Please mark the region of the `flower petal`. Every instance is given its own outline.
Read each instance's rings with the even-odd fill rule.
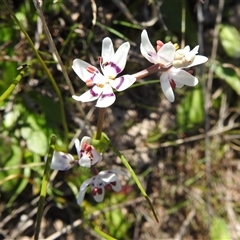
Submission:
[[[61,152],[56,152],[54,151],[51,163],[50,168],[56,170],[64,171],[68,170],[73,167],[74,164],[73,163],[74,159],[72,155],[70,154],[65,153]],[[45,162],[47,159],[47,155],[45,158]]]
[[[142,55],[150,62],[155,64],[158,63],[158,58],[156,52],[156,51],[152,45],[150,41],[146,30],[143,30],[141,36],[141,41],[140,50]]]
[[[198,65],[202,64],[208,61],[208,58],[204,56],[200,55],[196,55],[193,61],[190,65],[187,66],[187,68]]]
[[[122,76],[117,78],[111,81],[110,82],[111,86],[118,91],[122,91],[130,87],[136,80],[136,78],[131,75],[124,75]]]
[[[99,175],[98,175],[94,177],[92,183],[92,193],[93,197],[96,202],[102,202],[104,198],[105,192],[105,187],[103,182]]]
[[[81,141],[80,145],[80,149],[83,150],[84,149],[84,145],[86,144],[90,144],[91,142],[91,138],[87,136],[84,136]]]
[[[91,138],[87,136],[85,136],[81,139],[81,143],[77,137],[74,141],[75,146],[78,156],[79,160],[81,157],[81,150],[83,150],[83,146],[87,143],[88,144],[90,144],[91,140]]]
[[[98,99],[97,104],[96,102],[96,107],[103,108],[105,108],[110,106],[115,102],[116,98],[115,94],[113,92],[112,87],[108,84],[106,84],[103,89],[103,91],[101,95]]]
[[[198,79],[186,71],[184,70],[179,69],[179,70],[175,72],[172,68],[171,72],[171,76],[173,80],[182,84],[189,86],[196,86],[198,83]]]
[[[93,157],[92,164],[93,165],[101,161],[102,159],[102,154],[100,154],[97,150],[93,149],[92,152]]]
[[[170,80],[172,80],[168,78],[168,74],[169,73],[165,72],[161,75],[160,80],[160,82],[162,90],[167,99],[171,102],[174,102],[175,98],[174,95],[172,88],[170,84]]]
[[[94,100],[98,99],[103,90],[103,88],[101,88],[96,85],[94,87],[86,92],[79,96],[73,95],[72,98],[77,101],[86,102],[94,101]]]
[[[127,41],[120,46],[114,55],[110,58],[108,63],[106,65],[102,64],[102,70],[105,77],[109,78],[115,78],[118,74],[122,72],[125,67],[127,59],[128,52],[130,48],[130,45]]]
[[[91,80],[94,82],[92,83],[101,83],[105,80],[104,79],[102,75],[97,68],[84,61],[80,59],[75,59],[73,62],[73,63],[72,67],[75,72],[79,77],[79,78],[85,82]],[[90,67],[91,71],[88,70]]]
[[[114,54],[114,50],[112,40],[108,37],[107,37],[103,39],[102,44],[102,51],[101,55],[103,62],[103,64],[109,62],[111,58]]]
[[[94,178],[90,178],[86,180],[85,180],[80,187],[80,188],[77,199],[77,203],[80,205],[82,202],[85,196],[86,191],[88,186],[92,183],[93,179]]]
[[[117,175],[115,174],[121,174],[127,176],[127,174],[123,171],[116,169],[111,169],[113,170],[102,171],[98,174],[105,183],[110,184],[110,185],[114,191],[119,192],[121,189],[122,188],[119,180],[118,179]]]
[[[77,153],[79,160],[80,158],[80,150],[81,150],[80,146],[80,142],[78,138],[77,137],[74,141],[75,146]]]
[[[159,63],[165,67],[167,67],[172,64],[172,62],[174,59],[175,53],[175,49],[174,45],[170,42],[165,44],[164,44],[157,53],[157,54],[159,58],[159,62],[157,63]]]

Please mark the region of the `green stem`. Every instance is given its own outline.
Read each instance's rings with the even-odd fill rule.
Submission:
[[[21,71],[17,76],[14,81],[8,88],[0,97],[0,102],[4,101],[12,92],[16,86],[20,81],[22,79],[26,72],[26,68],[28,68],[28,65],[24,66],[23,65],[23,69]]]
[[[38,210],[36,220],[36,224],[34,236],[34,240],[38,240],[41,226],[41,220],[42,220],[44,204],[47,192],[48,182],[49,184],[50,172],[50,166],[55,148],[56,140],[56,136],[54,135],[53,134],[50,138],[50,145],[45,166],[44,173],[42,181],[40,196],[40,199],[38,205]]]
[[[144,189],[136,175],[134,171],[124,156],[119,152],[115,146],[110,143],[110,145],[109,145],[111,148],[115,153],[121,160],[130,173],[138,187],[142,194],[145,198],[149,205],[152,211],[157,222],[159,222],[155,211],[150,199]]]
[[[99,108],[98,118],[97,127],[96,140],[100,140],[101,138],[103,126],[104,117],[106,112],[106,108]]]
[[[117,240],[117,239],[110,236],[98,228],[99,227],[93,226],[93,230],[100,236],[104,239],[109,240]]]
[[[15,21],[20,28],[21,30],[24,34],[37,59],[47,75],[59,99],[60,109],[61,117],[65,135],[65,139],[67,142],[68,132],[68,128],[65,114],[64,105],[63,99],[60,91],[56,82],[48,68],[36,49],[35,50],[34,44],[26,31],[23,26],[17,18],[12,10],[9,6],[7,0],[3,0],[6,7],[14,21]]]

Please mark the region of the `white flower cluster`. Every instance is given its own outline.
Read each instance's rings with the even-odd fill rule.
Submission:
[[[75,160],[71,154],[60,152],[54,152],[50,168],[56,170],[65,171],[77,165],[84,167],[90,168],[102,160],[102,155],[97,151],[95,149],[91,144],[90,146],[91,138],[86,136],[82,138],[81,142],[77,139],[75,139],[75,147],[79,158]],[[102,171],[95,174],[94,177],[88,179],[83,182],[81,186],[78,194],[77,201],[80,206],[84,198],[87,188],[87,187],[91,186],[91,192],[93,197],[95,201],[99,202],[103,201],[105,192],[105,188],[115,190],[113,191],[119,192],[121,189],[121,185],[117,177],[117,174],[121,174],[127,176],[126,172],[116,169]]]
[[[97,100],[96,107],[105,108],[111,106],[114,102],[116,98],[113,90],[122,91],[131,86],[137,79],[132,75],[124,75],[117,77],[124,69],[127,60],[127,56],[130,48],[130,43],[126,42],[121,45],[115,53],[111,39],[107,37],[103,39],[102,48],[102,55],[100,58],[100,66],[102,73],[95,67],[79,59],[74,59],[72,68],[76,73],[91,89],[79,96],[72,96],[76,101],[87,102]],[[197,85],[198,79],[185,70],[183,69],[205,63],[208,59],[206,56],[196,55],[200,46],[196,46],[191,52],[189,46],[187,46],[183,49],[176,49],[176,45],[169,42],[165,44],[158,40],[156,51],[152,45],[148,37],[147,31],[143,30],[141,37],[141,41],[140,50],[143,56],[150,62],[159,66],[158,69],[161,73],[160,82],[163,92],[167,99],[172,103],[175,99],[173,91],[176,88],[180,88],[184,85],[191,86]]]

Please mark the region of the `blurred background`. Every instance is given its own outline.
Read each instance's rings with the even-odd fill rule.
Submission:
[[[40,239],[102,239],[97,232],[96,227],[116,239],[132,239],[136,240],[155,239],[240,239],[240,121],[240,68],[240,0],[207,0],[203,2],[195,0],[105,0],[43,0],[42,9],[47,25],[70,79],[70,84],[65,77],[48,41],[43,26],[32,1],[26,0],[2,0],[0,6],[0,98],[12,83],[15,87],[12,93],[0,103],[0,239],[32,239],[44,166],[44,157],[48,151],[49,139],[52,133],[57,136],[57,150],[76,154],[72,141],[74,137],[92,136],[96,128],[98,110],[93,103],[76,103],[72,98],[73,90],[78,96],[88,89],[71,68],[73,59],[79,58],[99,68],[98,58],[101,54],[102,39],[107,36],[112,39],[115,49],[126,40],[132,44],[124,73],[133,74],[151,65],[140,53],[141,31],[146,28],[153,46],[157,40],[176,43],[183,47],[189,45],[191,49],[200,44],[199,54],[207,56],[209,60],[206,64],[192,69],[194,74],[199,80],[199,84],[193,88],[185,86],[175,91],[175,102],[171,103],[164,97],[159,82],[159,76],[155,74],[137,82],[130,88],[123,92],[117,94],[117,100],[107,111],[103,130],[124,155],[135,171],[153,203],[159,222],[155,220],[150,208],[132,179],[122,179],[123,190],[118,193],[107,191],[104,202],[97,205],[88,191],[83,204],[79,207],[76,202],[76,196],[82,182],[91,176],[89,169],[79,168],[64,172],[51,171],[51,182],[48,191],[40,235]],[[28,40],[10,14],[11,9],[30,37],[36,49],[46,64],[55,81],[56,85],[49,78],[30,46]],[[115,168],[125,169],[119,158],[108,150],[99,166],[101,170]],[[22,69],[26,71],[19,81],[15,80]]]

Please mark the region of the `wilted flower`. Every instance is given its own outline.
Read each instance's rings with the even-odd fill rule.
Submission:
[[[114,169],[112,170],[102,171],[93,177],[88,179],[84,181],[80,187],[80,188],[78,196],[77,201],[79,205],[81,204],[84,198],[87,188],[87,187],[91,186],[91,193],[93,197],[96,202],[102,202],[104,198],[105,190],[105,188],[111,190],[111,189],[115,191],[115,192],[119,192],[122,188],[119,179],[118,179],[116,174],[121,174],[127,176],[127,174],[120,170]]]
[[[80,96],[73,96],[74,100],[85,102],[93,101],[97,99],[96,107],[104,108],[109,106],[113,104],[116,98],[112,88],[116,89],[118,91],[122,91],[128,88],[135,82],[136,78],[130,75],[124,75],[116,78],[117,75],[122,72],[126,64],[128,52],[130,48],[130,43],[126,42],[121,45],[115,53],[111,39],[107,37],[103,39],[102,46],[102,55],[100,59],[100,65],[102,73],[95,67],[86,62],[79,59],[74,59],[72,68],[81,79],[85,82],[87,86],[92,87],[92,88]]]
[[[81,142],[77,139],[75,139],[75,147],[77,151],[78,157],[77,161],[74,158],[71,154],[60,152],[54,152],[50,168],[56,170],[65,171],[71,168],[76,165],[80,165],[81,166],[90,168],[90,167],[98,162],[102,160],[102,155],[98,152],[96,151],[92,145],[90,145],[91,138],[86,136],[82,138]],[[46,162],[46,158],[45,156],[45,160]]]

